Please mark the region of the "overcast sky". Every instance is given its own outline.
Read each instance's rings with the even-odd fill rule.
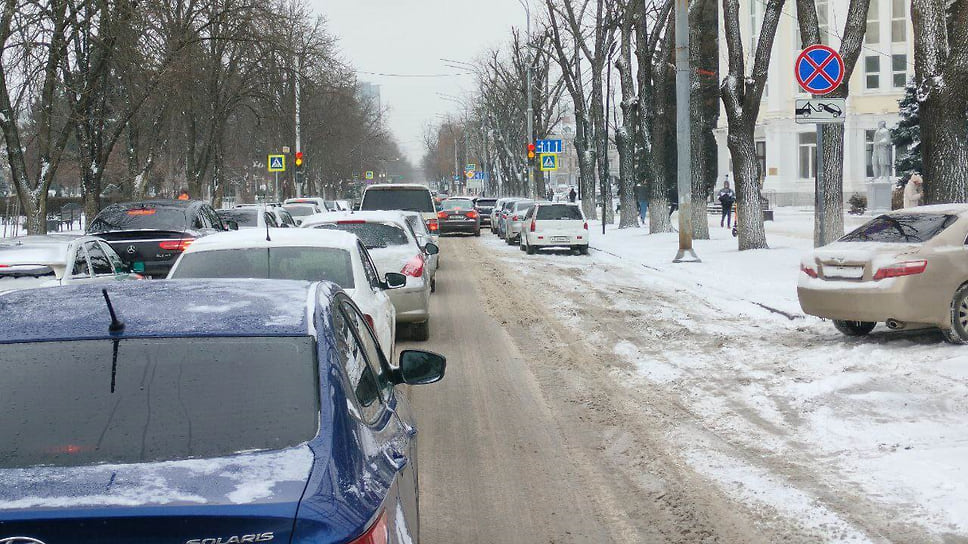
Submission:
[[[315,10],[327,18],[329,31],[338,37],[343,57],[358,70],[360,79],[380,85],[383,103],[389,110],[389,125],[405,153],[414,165],[418,167],[422,152],[421,134],[426,123],[438,120],[435,116],[460,109],[458,105],[439,97],[437,93],[461,96],[474,88],[474,76],[427,78],[395,77],[372,75],[363,72],[390,74],[452,74],[460,71],[446,66],[440,59],[445,58],[469,62],[487,50],[501,45],[509,39],[512,27],[525,28],[525,10],[517,0],[309,0]]]

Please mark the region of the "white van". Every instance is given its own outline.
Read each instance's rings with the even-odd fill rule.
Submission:
[[[522,221],[521,230],[521,249],[532,255],[539,249],[553,247],[567,248],[578,252],[584,255],[588,255],[589,241],[589,231],[588,224],[578,204],[539,202],[532,207]]]

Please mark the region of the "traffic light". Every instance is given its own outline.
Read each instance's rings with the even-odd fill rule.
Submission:
[[[528,159],[534,159],[535,157],[535,152],[536,148],[534,144],[533,143],[529,143],[527,147],[528,152],[527,157],[528,155]]]
[[[300,150],[300,152],[296,152],[295,157],[294,164],[297,169],[301,169],[303,165],[304,161],[303,154]]]

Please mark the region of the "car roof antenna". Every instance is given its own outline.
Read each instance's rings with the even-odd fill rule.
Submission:
[[[112,321],[109,327],[109,332],[114,333],[119,333],[123,331],[125,327],[125,324],[117,318],[117,315],[108,294],[107,289],[102,289],[102,293],[107,305]]]

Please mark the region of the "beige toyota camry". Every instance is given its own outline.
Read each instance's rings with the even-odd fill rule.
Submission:
[[[968,344],[968,204],[946,204],[899,210],[879,216],[832,244],[816,249],[802,261],[798,284],[799,301],[805,313],[833,320],[835,327],[847,336],[866,335],[880,322],[892,329],[939,327],[950,342]]]

